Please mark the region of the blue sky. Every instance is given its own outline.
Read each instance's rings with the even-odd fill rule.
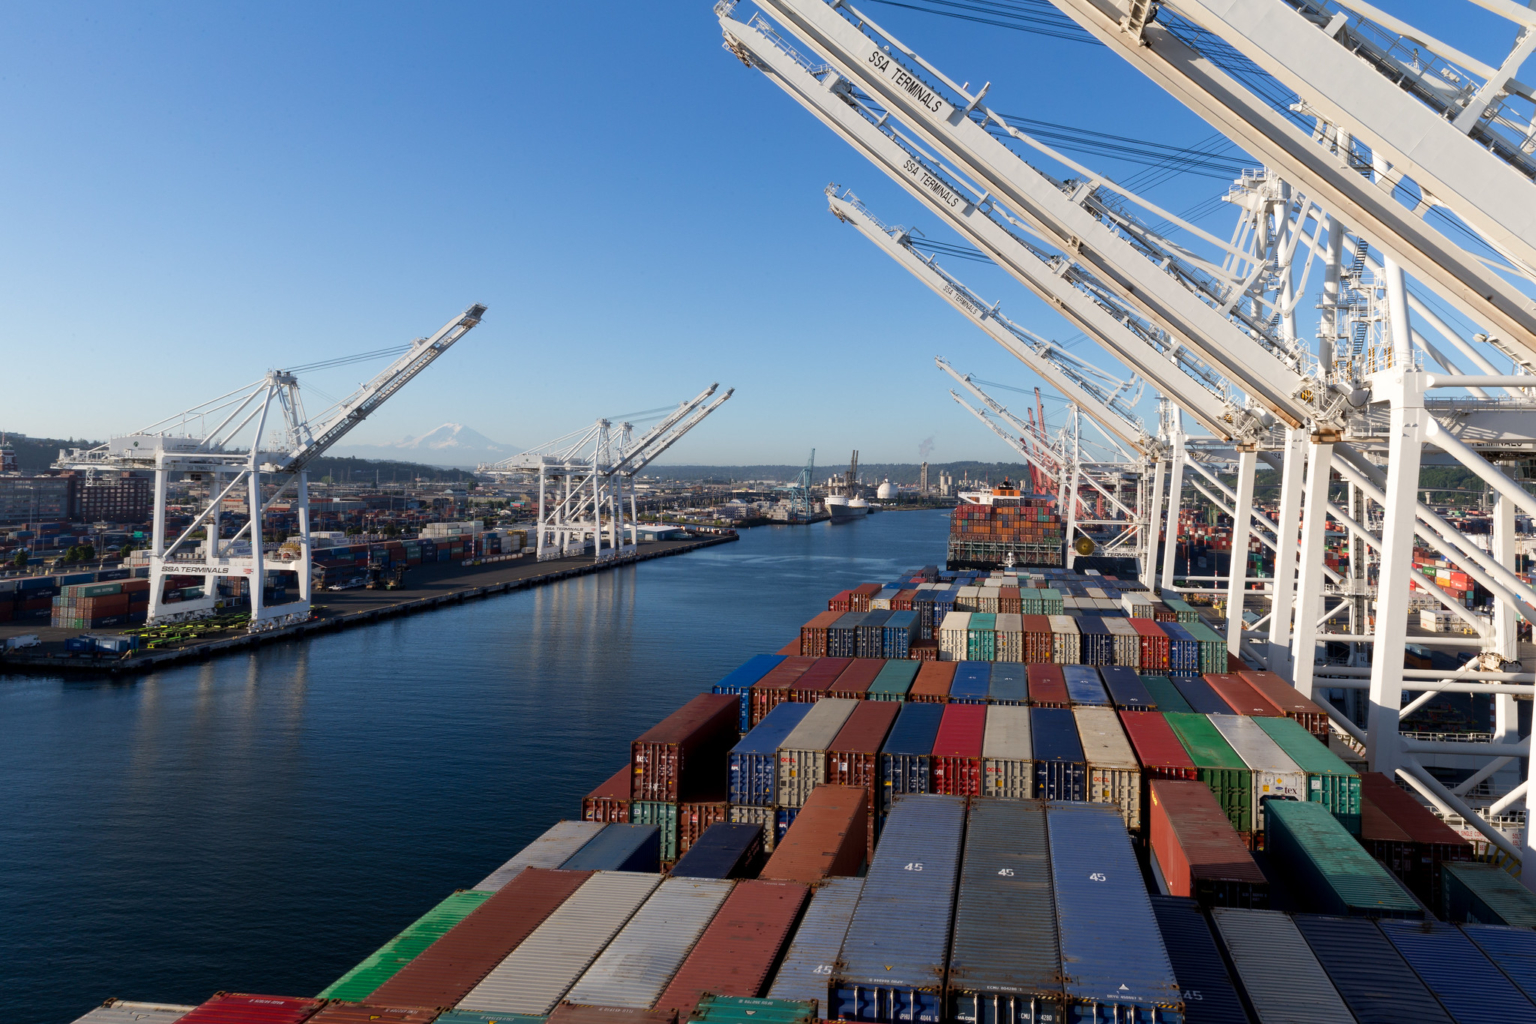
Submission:
[[[380,348],[429,332],[475,300],[491,307],[483,324],[347,440],[377,444],[454,420],[507,444],[530,446],[598,417],[675,402],[717,379],[737,396],[670,453],[667,462],[727,463],[838,461],[858,447],[863,461],[915,461],[921,441],[933,438],[932,460],[1007,458],[1009,450],[949,400],[934,354],[982,378],[1033,387],[1030,373],[826,211],[822,190],[832,180],[855,190],[887,223],[910,223],[952,238],[914,202],[767,81],[724,52],[709,1],[644,4],[9,4],[0,10],[0,203],[0,428],[47,436],[100,436],[141,426],[279,367]],[[1185,146],[1210,139],[1212,131],[1105,49],[871,4],[867,10],[957,80],[994,81],[988,102],[1000,111]],[[1513,32],[1467,5],[1387,4],[1388,8],[1486,60],[1501,57]],[[1017,285],[977,264],[950,264],[1019,321],[1050,337],[1072,332]],[[1162,185],[1151,196],[1178,211],[1226,189],[1222,181],[1188,177]],[[363,374],[315,377],[315,387],[338,396]],[[1101,169],[1123,177],[1137,168],[1100,161]],[[1226,213],[1206,223],[1229,231]]]

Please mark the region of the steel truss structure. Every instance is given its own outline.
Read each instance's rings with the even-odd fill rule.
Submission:
[[[1224,594],[1230,650],[1277,671],[1330,710],[1338,735],[1359,746],[1372,769],[1397,776],[1447,818],[1461,818],[1512,863],[1530,854],[1530,830],[1515,842],[1495,822],[1525,802],[1531,775],[1475,807],[1472,788],[1530,753],[1531,738],[1518,736],[1514,700],[1536,692],[1536,677],[1519,662],[1516,619],[1536,620],[1536,592],[1514,572],[1515,510],[1536,516],[1536,501],[1518,481],[1536,475],[1536,196],[1532,91],[1512,76],[1536,45],[1536,14],[1503,0],[1474,0],[1517,23],[1516,47],[1498,68],[1480,64],[1356,0],[1176,0],[1052,0],[1060,9],[1265,165],[1242,176],[1227,196],[1239,218],[1231,238],[1214,237],[1033,138],[985,105],[989,88],[958,84],[847,2],[757,0],[762,13],[738,18],[733,0],[715,5],[729,52],[774,83],[979,250],[1165,399],[1157,429],[1149,429],[1039,337],[1013,324],[923,252],[920,235],[880,223],[851,194],[829,189],[832,209],[1144,460],[1142,518],[1167,522],[1159,589]],[[1495,612],[1487,622],[1436,587],[1423,587],[1473,633],[1468,639],[1418,638],[1414,641],[1477,654],[1456,673],[1403,669],[1416,544],[1447,558],[1493,595]],[[1224,578],[1181,578],[1173,569],[1180,501],[1187,485],[1233,516],[1233,566]],[[1425,462],[1468,467],[1498,496],[1488,551],[1418,500],[1419,470]],[[1473,692],[1494,702],[1494,735],[1466,743],[1423,739],[1399,728],[1402,717],[1443,692]],[[1273,520],[1253,505],[1259,462],[1280,470],[1280,510]],[[1430,772],[1437,756],[1480,758],[1484,765],[1453,789]],[[1350,557],[1343,573],[1327,568],[1322,554],[1330,522],[1347,533]],[[1275,551],[1273,579],[1248,577],[1250,541]],[[1321,287],[1316,338],[1303,338],[1297,312]],[[1347,665],[1318,656],[1322,638],[1351,644]],[[1355,718],[1327,698],[1341,691],[1363,695]],[[1143,578],[1150,581],[1156,530],[1145,529]],[[1055,179],[1025,157],[1066,167],[1073,177]],[[1326,621],[1347,614],[1349,633],[1322,633]],[[1346,485],[1343,506],[1328,493],[1335,476]],[[1482,327],[1475,335],[1449,322],[1459,317]],[[1224,480],[1215,465],[1235,466],[1235,483]],[[1184,414],[1210,436],[1186,434]]]
[[[311,612],[311,558],[307,466],[383,404],[480,322],[487,308],[476,303],[428,337],[415,340],[388,367],[312,422],[303,409],[297,372],[273,369],[261,380],[93,448],[62,451],[54,467],[91,472],[106,469],[154,472],[154,512],[149,555],[151,587],[147,623],[156,624],[203,618],[215,613],[219,600],[213,582],[220,579],[246,579],[251,601],[249,631],[260,632],[307,620]],[[210,500],[175,538],[167,544],[167,486],[173,475],[207,479]],[[273,503],[286,498],[297,515],[299,529],[294,556],[285,558],[263,544],[262,523]],[[270,606],[264,600],[265,581],[271,570],[297,574],[298,600]],[[174,576],[205,580],[202,597],[168,604],[164,599],[165,581]],[[225,501],[244,499],[248,520],[230,539],[220,536]],[[317,369],[379,356],[377,351],[299,369]],[[264,495],[264,484],[273,476],[283,481],[273,494]],[[194,533],[206,538],[194,549]]]
[[[734,388],[709,401],[720,385],[714,383],[694,397],[682,403],[638,439],[630,422],[620,423],[616,432],[612,421],[600,418],[591,426],[563,436],[497,463],[480,465],[478,472],[494,477],[537,476],[539,499],[535,547],[538,561],[581,556],[590,548],[597,563],[633,557],[638,541],[638,518],[635,506],[634,476],[733,396]]]

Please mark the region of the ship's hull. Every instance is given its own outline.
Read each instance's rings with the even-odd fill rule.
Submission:
[[[826,500],[825,507],[834,522],[845,522],[864,517],[869,511],[868,505],[861,501],[856,504],[851,503],[845,498],[834,496]]]

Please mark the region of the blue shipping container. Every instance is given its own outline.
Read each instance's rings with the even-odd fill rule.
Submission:
[[[1175,622],[1159,622],[1158,625],[1169,638],[1170,656],[1170,670],[1175,673],[1200,673],[1199,644],[1195,637],[1182,626]]]
[[[1501,969],[1529,1000],[1536,1002],[1536,930],[1509,926],[1472,924],[1461,925],[1463,931],[1495,965]]]
[[[1359,1024],[1400,1024],[1409,1020],[1419,1024],[1455,1024],[1383,934],[1369,919],[1299,914],[1292,919],[1340,995]]]
[[[847,612],[828,628],[828,640],[827,657],[855,657],[857,650],[857,630],[869,613]]]
[[[1090,665],[1079,664],[1061,666],[1071,705],[1104,706],[1110,702],[1101,680],[1099,670]]]
[[[881,812],[889,811],[895,794],[928,793],[930,789],[930,765],[932,751],[943,712],[943,705],[932,703],[905,702],[881,749],[880,756],[880,772],[881,790],[879,801]]]
[[[1067,1007],[1066,1024],[1179,1024],[1183,1019],[1183,1001],[1153,913],[1147,890],[1119,809],[1108,804],[1058,803],[1049,804],[1047,817]]]
[[[1216,694],[1206,682],[1197,675],[1187,674],[1170,674],[1168,677],[1176,689],[1185,699],[1195,713],[1204,714],[1232,714],[1232,708]]]
[[[1080,659],[1082,664],[1097,666],[1111,665],[1114,659],[1113,636],[1105,626],[1100,616],[1079,616],[1077,622],[1080,638]]]
[[[798,815],[800,808],[778,808],[775,813],[775,844],[782,840]]]
[[[711,689],[714,694],[729,694],[739,696],[741,706],[739,731],[745,732],[749,729],[750,697],[750,687],[785,659],[782,655],[756,655],[721,680]]]
[[[964,829],[966,798],[931,795],[910,795],[897,802],[890,813],[865,881],[863,893],[853,916],[830,988],[828,1018],[936,1024],[943,1016],[942,999],[951,922]]]
[[[1249,1024],[1236,986],[1222,958],[1199,903],[1192,898],[1153,895],[1149,899],[1185,1005],[1186,1024]]]
[[[720,879],[756,877],[759,861],[763,852],[764,830],[758,825],[719,823],[710,826],[690,847],[669,873],[674,876]]]
[[[881,658],[884,644],[884,626],[894,613],[888,610],[867,612],[863,621],[857,626],[855,641],[855,657],[876,659]]]
[[[1135,670],[1126,666],[1102,666],[1099,671],[1115,707],[1121,710],[1156,710],[1156,704],[1150,693]]]
[[[768,993],[768,998],[816,1002],[818,1017],[826,1010],[829,980],[839,955],[864,884],[863,878],[832,877],[818,884],[812,892],[807,908]]]
[[[992,664],[989,684],[988,699],[990,703],[1010,705],[1028,705],[1027,666],[1021,663],[1003,662],[996,662]]]
[[[883,627],[882,656],[887,659],[904,659],[909,656],[911,642],[920,639],[918,631],[918,612],[909,610],[907,611],[893,611]]]
[[[1465,1024],[1487,1021],[1512,1024],[1536,1020],[1536,1008],[1456,925],[1433,921],[1381,920],[1378,924],[1383,932],[1453,1018]]]
[[[1081,801],[1087,799],[1086,765],[1075,717],[1069,708],[1033,708],[1030,715],[1032,747],[1034,758],[1034,795],[1041,799]]]
[[[769,807],[775,805],[778,770],[777,759],[779,746],[815,705],[785,702],[779,704],[755,727],[732,748],[728,756],[729,786],[729,802],[736,805]]]
[[[610,823],[578,851],[559,866],[563,870],[589,870],[655,872],[660,871],[660,829],[654,825]]]
[[[978,703],[983,704],[987,702],[990,688],[991,662],[962,660],[956,663],[949,696],[952,703]]]

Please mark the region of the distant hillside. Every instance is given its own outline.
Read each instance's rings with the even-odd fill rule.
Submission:
[[[789,482],[797,478],[804,466],[778,465],[706,466],[698,465],[651,465],[643,475],[658,480],[726,482],[732,481],[763,480]],[[1005,477],[1016,481],[1026,472],[1022,464],[962,461],[929,464],[929,481],[931,486],[937,486],[939,472],[948,472],[958,480],[968,474],[973,479],[985,479],[998,483]],[[877,485],[887,478],[896,484],[916,485],[919,481],[921,468],[917,463],[890,464],[880,463],[860,463],[859,474],[866,485]],[[817,465],[814,470],[814,483],[823,485],[829,476],[841,476],[848,468],[847,464]]]

